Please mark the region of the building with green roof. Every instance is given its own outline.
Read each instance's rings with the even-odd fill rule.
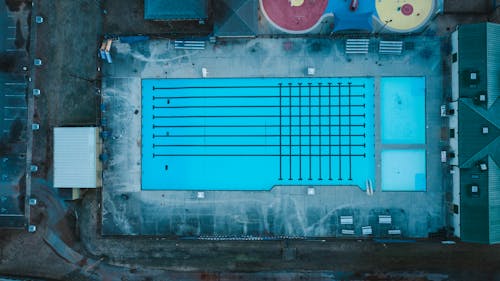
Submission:
[[[185,0],[181,1],[175,0],[144,0],[144,18],[150,20],[158,20],[162,21],[177,20],[206,20],[208,17],[208,0]]]
[[[450,146],[445,157],[450,166],[450,172],[453,178],[453,211],[451,223],[457,236],[463,241],[490,244],[500,243],[500,89],[500,25],[492,23],[460,25],[452,35],[452,100],[448,105],[447,115],[449,119],[450,133]]]

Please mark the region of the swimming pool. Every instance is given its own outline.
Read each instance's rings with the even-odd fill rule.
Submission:
[[[426,158],[425,141],[426,135],[425,128],[425,77],[383,77],[380,81],[381,139],[381,186],[383,191],[426,191]]]
[[[425,77],[383,77],[380,81],[381,117],[381,139],[383,144],[425,144]]]
[[[382,191],[426,191],[426,152],[423,150],[384,150],[381,154],[381,165],[382,173],[381,171]]]
[[[268,190],[277,185],[356,185],[364,189],[366,179],[374,180],[374,162],[373,79],[369,78],[223,78],[219,79],[143,79],[142,87],[142,189],[151,190]]]

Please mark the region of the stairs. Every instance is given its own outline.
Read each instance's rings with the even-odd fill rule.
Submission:
[[[379,48],[379,53],[382,54],[392,54],[399,55],[402,53],[403,47],[403,42],[401,41],[380,41]]]
[[[369,39],[347,39],[346,42],[346,46],[345,53],[348,54],[367,54],[369,50]]]
[[[206,45],[205,41],[189,41],[175,40],[174,44],[174,48],[177,49],[184,49],[197,50],[201,50],[205,49]]]

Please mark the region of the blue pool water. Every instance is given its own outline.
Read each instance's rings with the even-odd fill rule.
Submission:
[[[381,138],[383,144],[425,144],[425,77],[383,77],[380,82],[381,110]]]
[[[425,150],[421,149],[422,150],[384,150],[381,154],[381,162],[382,170],[381,175],[382,179],[382,191],[426,191],[426,155]]]
[[[374,163],[373,78],[247,78],[237,79],[146,79],[142,81],[142,189],[151,190],[268,190],[277,185],[356,185],[364,189],[366,179],[374,180]]]

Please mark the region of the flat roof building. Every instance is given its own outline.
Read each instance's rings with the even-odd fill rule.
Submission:
[[[96,188],[102,186],[101,167],[99,159],[101,147],[98,127],[60,127],[54,129],[54,188]]]

